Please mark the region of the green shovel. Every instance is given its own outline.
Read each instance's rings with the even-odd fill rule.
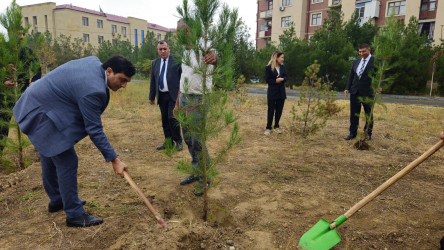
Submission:
[[[393,184],[407,174],[439,149],[444,145],[444,140],[441,140],[418,158],[381,185],[375,190],[360,201],[351,208],[344,214],[335,219],[332,223],[322,219],[301,237],[299,244],[300,247],[311,250],[311,249],[316,250],[330,249],[338,243],[340,242],[341,238],[335,228],[339,226],[359,210]]]

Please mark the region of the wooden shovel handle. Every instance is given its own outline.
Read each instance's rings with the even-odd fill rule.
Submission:
[[[159,214],[151,204],[140,189],[133,180],[128,173],[129,172],[123,171],[124,177],[134,190],[136,191],[138,195],[151,212],[155,217],[159,223],[162,227],[167,228],[166,224]]]
[[[407,166],[396,174],[381,185],[371,193],[364,198],[347,211],[344,215],[347,218],[351,217],[352,215],[371,201],[389,187],[403,177],[438,150],[444,145],[444,140],[439,140],[441,141],[437,143],[422,155],[412,162]]]

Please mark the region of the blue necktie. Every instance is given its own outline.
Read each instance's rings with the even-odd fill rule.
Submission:
[[[163,63],[159,77],[159,86],[160,90],[164,89],[164,77],[165,71],[166,59],[163,59]]]

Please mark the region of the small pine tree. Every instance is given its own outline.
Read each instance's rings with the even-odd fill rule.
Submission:
[[[330,90],[332,83],[328,82],[326,83],[322,83],[322,79],[318,77],[318,74],[321,66],[316,61],[306,69],[306,76],[303,82],[298,103],[298,106],[304,106],[302,111],[298,111],[293,105],[291,112],[293,116],[293,119],[296,123],[293,128],[295,131],[298,123],[303,123],[302,130],[302,136],[305,138],[311,134],[315,134],[317,131],[326,126],[327,120],[341,110],[335,103],[336,97],[336,93]]]
[[[11,127],[16,131],[17,141],[10,140],[6,136],[1,143],[18,156],[17,164],[20,169],[25,169],[25,159],[23,149],[31,143],[24,137],[15,121],[11,123],[10,119],[12,116],[12,108],[20,97],[22,90],[31,82],[22,82],[26,79],[32,79],[34,75],[38,72],[40,65],[30,50],[26,48],[27,42],[26,37],[21,40],[20,35],[27,33],[29,27],[22,28],[22,18],[21,7],[13,0],[10,6],[7,8],[5,13],[0,14],[0,24],[7,29],[8,37],[8,41],[0,43],[2,47],[1,52],[2,64],[4,67],[5,78],[16,84],[12,87],[6,87],[2,85],[2,103],[0,112],[2,117],[1,126],[6,127]]]
[[[374,94],[373,98],[365,98],[360,101],[367,103],[371,108],[370,115],[366,116],[367,125],[371,123],[373,119],[374,108],[377,103],[383,105],[381,93],[382,88],[386,89],[390,87],[396,77],[396,74],[387,75],[387,71],[396,66],[396,62],[392,62],[394,57],[400,53],[400,42],[402,39],[402,35],[403,20],[396,18],[392,15],[390,18],[386,19],[386,24],[375,37],[372,46],[374,51],[373,56],[375,57],[374,66],[374,71],[369,75],[372,79],[371,87]],[[364,131],[363,138],[355,143],[355,147],[359,149],[368,149],[369,147],[366,140],[370,126],[367,126],[366,130]]]
[[[190,53],[184,53],[182,63],[193,69],[193,73],[201,76],[202,82],[200,90],[201,100],[197,103],[191,104],[192,108],[180,111],[177,118],[181,125],[189,130],[189,135],[199,138],[203,153],[197,156],[198,160],[198,167],[193,167],[182,160],[177,169],[187,173],[202,177],[203,186],[204,212],[203,219],[207,219],[208,210],[207,179],[215,177],[218,173],[215,166],[222,161],[232,146],[240,142],[240,138],[238,134],[239,127],[236,122],[237,118],[232,111],[227,108],[228,90],[234,89],[233,70],[234,57],[232,50],[233,37],[239,25],[237,10],[230,10],[227,5],[221,5],[219,0],[193,0],[194,6],[188,6],[188,1],[184,0],[182,6],[178,6],[177,10],[187,28],[177,30],[178,44],[188,49]],[[230,136],[225,146],[211,159],[206,151],[207,139],[217,137],[223,129],[232,126]],[[202,61],[203,56],[214,50],[218,51],[218,64],[210,67]],[[192,50],[197,60],[197,66],[192,66],[190,54]],[[213,86],[210,91],[206,85],[208,77],[212,77]],[[187,85],[188,79],[185,79],[185,96],[188,97]],[[215,17],[219,10],[219,20],[215,24]],[[193,111],[195,108],[198,112]]]

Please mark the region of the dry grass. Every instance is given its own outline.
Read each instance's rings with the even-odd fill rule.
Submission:
[[[232,107],[240,117],[240,133],[244,141],[232,150],[225,163],[219,165],[220,177],[210,189],[211,220],[207,223],[201,220],[202,199],[192,195],[193,186],[181,186],[177,183],[183,177],[174,170],[178,160],[190,158],[186,149],[169,157],[154,148],[164,140],[158,107],[148,103],[148,83],[132,83],[124,90],[112,94],[110,106],[103,116],[104,127],[109,139],[122,160],[128,164],[132,177],[169,224],[170,230],[163,231],[125,181],[116,176],[89,139],[82,140],[76,147],[79,155],[79,195],[88,201],[87,211],[104,218],[105,222],[102,226],[85,229],[74,229],[65,227],[63,213],[46,214],[47,198],[42,189],[38,162],[16,175],[18,182],[0,191],[0,246],[7,248],[73,249],[77,248],[174,249],[225,249],[229,240],[234,242],[235,249],[254,249],[295,248],[301,235],[321,218],[333,220],[437,142],[439,133],[444,129],[444,108],[388,104],[386,110],[379,106],[375,111],[375,125],[370,151],[359,151],[353,148],[353,142],[342,140],[348,133],[348,102],[337,101],[345,109],[331,120],[325,129],[305,140],[297,132],[289,133],[293,123],[290,111],[296,100],[287,100],[281,122],[282,135],[263,136],[266,120],[266,100],[261,97],[250,97],[246,101]],[[441,150],[369,204],[337,229],[343,239],[337,249],[437,249],[444,232],[444,195],[444,155]],[[209,141],[210,154],[223,146],[223,141],[216,139]],[[0,176],[0,185],[11,180],[12,176]],[[226,138],[227,130],[219,138]]]

